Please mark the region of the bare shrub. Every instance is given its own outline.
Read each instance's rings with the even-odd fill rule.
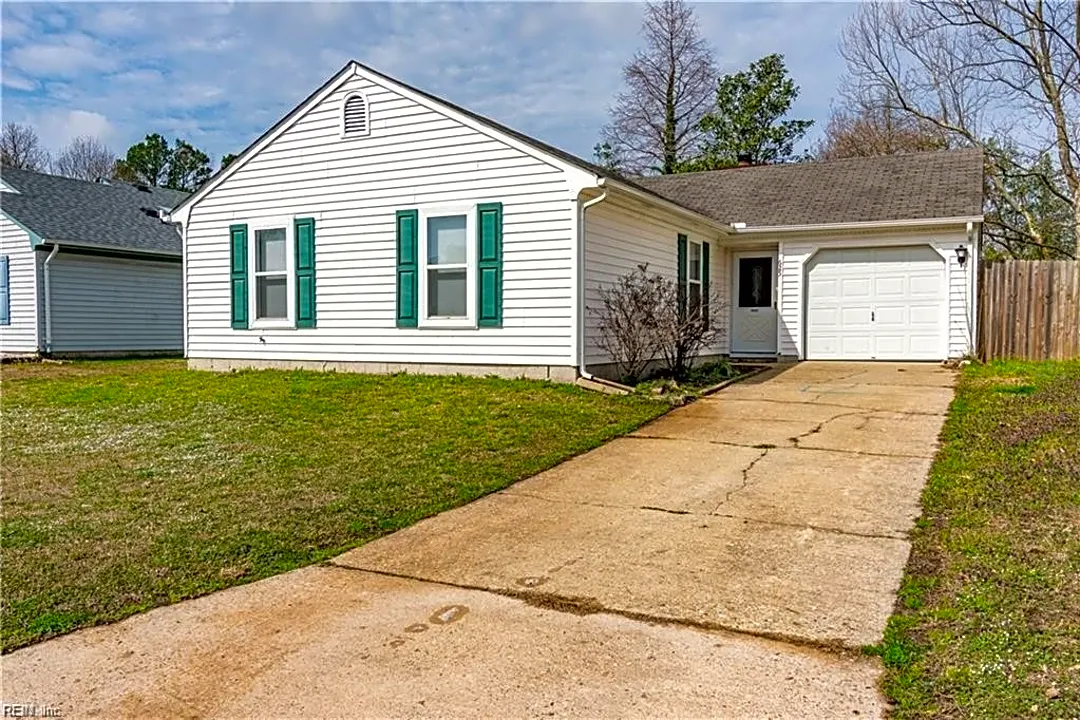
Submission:
[[[655,355],[657,344],[654,322],[655,309],[663,297],[662,277],[649,273],[646,264],[636,266],[635,270],[618,278],[614,284],[599,291],[601,306],[593,312],[598,317],[598,329],[597,346],[611,357],[617,366],[620,378],[632,381],[639,379]]]
[[[665,375],[682,379],[703,349],[713,344],[723,336],[723,330],[710,321],[710,317],[722,312],[723,306],[719,296],[711,291],[689,299],[677,281],[649,271],[647,264],[642,264],[599,291],[601,307],[589,310],[598,320],[597,346],[608,354],[616,364],[620,378],[633,384],[641,379],[651,362],[658,360]]]
[[[653,316],[656,355],[661,362],[665,373],[674,378],[681,379],[686,377],[693,363],[703,350],[717,342],[724,335],[722,330],[710,319],[722,311],[722,303],[717,293],[702,294],[700,298],[686,298],[682,287],[675,281],[664,278],[657,278],[661,289],[659,301],[655,306]]]

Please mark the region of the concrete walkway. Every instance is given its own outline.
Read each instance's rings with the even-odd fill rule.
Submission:
[[[908,553],[907,533],[919,511],[918,499],[953,388],[953,374],[934,365],[806,363],[774,369],[664,417],[633,434],[502,491],[347,553],[334,561],[22,649],[3,659],[3,701],[59,706],[66,717],[98,714],[154,716],[533,716],[860,717],[880,715],[884,706],[877,692],[878,665],[857,651],[881,638]]]

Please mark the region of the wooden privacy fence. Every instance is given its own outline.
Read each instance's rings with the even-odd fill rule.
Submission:
[[[1080,262],[1060,260],[1006,260],[983,263],[980,273],[978,310],[979,357],[984,360],[1013,358],[1032,360],[1080,358]]]

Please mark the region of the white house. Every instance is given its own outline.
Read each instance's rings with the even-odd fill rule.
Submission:
[[[712,288],[727,298],[730,311],[715,319],[730,330],[712,353],[771,358],[936,360],[962,356],[972,350],[977,247],[982,217],[982,157],[976,150],[744,168],[652,178],[626,179],[352,61],[171,213],[184,235],[185,354],[192,368],[305,367],[367,371],[494,373],[566,380],[609,371],[611,359],[597,348],[594,315],[599,289],[642,262],[686,284],[688,296]]]
[[[181,244],[178,230],[163,220],[168,210],[185,197],[187,193],[122,183],[95,183],[5,167],[0,170],[0,356],[9,357],[48,355],[110,355],[179,353],[182,349],[183,323]]]

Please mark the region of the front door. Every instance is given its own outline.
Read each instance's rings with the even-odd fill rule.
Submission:
[[[776,254],[765,252],[746,252],[734,254],[731,353],[746,355],[775,355],[777,351],[776,273]]]

